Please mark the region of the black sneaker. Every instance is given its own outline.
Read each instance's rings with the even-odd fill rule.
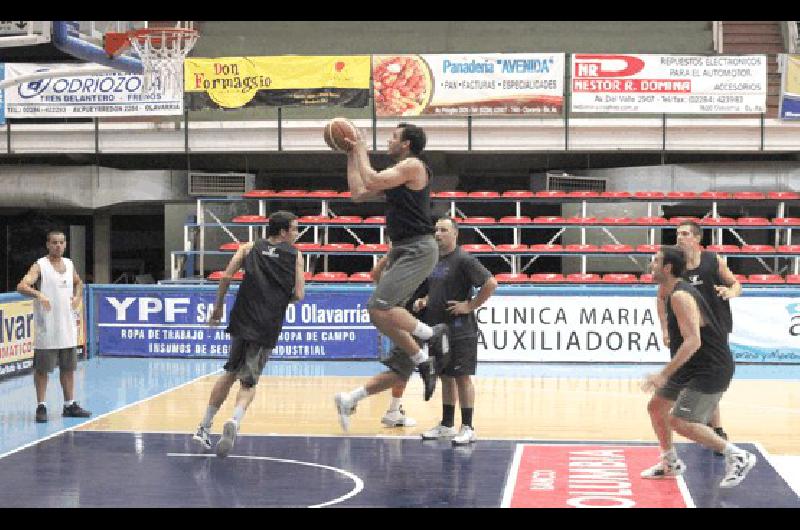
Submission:
[[[437,359],[437,364],[439,364],[443,366],[450,350],[449,343],[450,342],[449,329],[446,323],[440,323],[432,327],[433,335],[428,341],[430,355]]]
[[[424,389],[424,401],[430,400],[435,390],[437,380],[437,376],[432,361],[430,360],[420,363],[417,367],[423,381]]]
[[[722,438],[727,441],[728,440],[728,436],[725,432],[722,427],[717,427],[719,428],[713,428],[714,432],[719,436]],[[715,451],[714,450],[714,455],[717,456],[723,456],[723,453]]]
[[[79,406],[77,402],[73,402],[70,406],[64,406],[62,415],[65,417],[76,417],[85,418],[91,416],[91,412],[86,410]]]
[[[45,405],[41,404],[37,406],[35,416],[35,421],[38,423],[45,423],[48,421],[47,410]]]

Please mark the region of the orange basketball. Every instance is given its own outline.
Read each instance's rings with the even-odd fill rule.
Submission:
[[[358,136],[357,131],[353,123],[347,119],[342,117],[336,117],[329,121],[324,128],[324,138],[327,145],[336,151],[349,151],[350,147],[345,140],[346,137],[356,142]]]

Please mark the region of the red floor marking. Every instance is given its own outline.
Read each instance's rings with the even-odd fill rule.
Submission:
[[[523,444],[517,477],[510,477],[514,482],[514,488],[509,507],[552,507],[556,508],[577,507],[655,507],[660,508],[687,507],[675,479],[652,480],[640,478],[640,472],[658,462],[660,451],[654,446],[590,445],[537,445]]]

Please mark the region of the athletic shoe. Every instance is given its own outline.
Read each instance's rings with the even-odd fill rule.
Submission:
[[[757,459],[755,455],[744,450],[743,452],[734,454],[726,458],[726,474],[719,485],[722,488],[729,488],[734,487],[741,483],[751,469],[755,466]]]
[[[437,375],[434,368],[433,362],[430,359],[417,365],[417,368],[423,381],[424,389],[424,401],[430,400],[435,390],[437,379]]]
[[[41,404],[37,406],[35,414],[35,421],[38,423],[45,423],[48,421],[47,410],[45,405]]]
[[[237,435],[238,427],[235,420],[229,419],[223,426],[223,433],[216,446],[216,455],[219,457],[223,457],[227,456],[234,444]]]
[[[428,430],[422,433],[421,436],[423,440],[429,440],[448,439],[452,438],[457,435],[456,427],[448,427],[440,424],[435,427]]]
[[[212,448],[212,443],[210,439],[208,429],[202,425],[200,425],[197,430],[197,431],[193,436],[193,440],[197,442],[202,445],[204,449],[208,450]]]
[[[679,459],[671,462],[662,459],[662,461],[647,469],[641,472],[640,477],[647,479],[660,479],[679,476],[683,474],[686,468],[686,467],[683,461]]]
[[[728,440],[728,436],[725,432],[722,427],[717,427],[719,428],[713,428],[714,432],[719,436],[725,440],[727,441]],[[714,451],[714,455],[719,456],[723,456],[725,455],[721,452]]]
[[[467,445],[475,442],[477,439],[474,429],[470,426],[462,425],[460,432],[453,438],[452,443],[454,445]]]
[[[355,412],[356,406],[350,399],[347,393],[337,393],[335,396],[335,404],[337,409],[340,425],[344,432],[349,432],[350,416]]]
[[[398,411],[387,411],[380,421],[387,427],[412,427],[417,424],[416,420],[405,415],[405,412],[401,406]]]
[[[91,412],[84,409],[80,407],[78,403],[73,401],[71,405],[68,406],[64,406],[62,415],[65,417],[76,417],[85,418],[91,416]]]
[[[443,322],[432,327],[433,335],[428,341],[430,355],[437,359],[443,361],[445,356],[449,353],[449,345],[450,339],[448,326]]]

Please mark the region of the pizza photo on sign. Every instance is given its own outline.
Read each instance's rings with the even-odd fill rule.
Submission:
[[[433,89],[432,77],[429,66],[421,57],[414,55],[373,56],[373,73],[374,93],[376,112],[377,116],[412,116],[421,115],[431,98]]]

